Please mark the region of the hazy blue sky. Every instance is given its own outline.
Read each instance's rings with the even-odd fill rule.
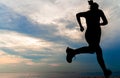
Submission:
[[[84,72],[97,72],[101,71],[101,69],[98,64],[96,59],[96,55],[94,54],[92,55],[88,54],[77,56],[73,63],[69,64],[67,63],[65,59],[66,55],[65,50],[67,46],[69,46],[75,48],[81,47],[87,45],[84,39],[84,33],[83,33],[79,31],[79,27],[76,21],[76,16],[75,18],[76,13],[84,11],[87,11],[89,8],[87,1],[88,0],[21,0],[0,0],[0,72],[24,72],[22,71],[31,72]],[[109,22],[108,26],[102,27],[103,34],[102,32],[102,34],[101,45],[103,49],[103,51],[105,62],[108,67],[109,68],[115,72],[120,71],[120,64],[119,59],[120,61],[120,34],[119,36],[120,30],[119,24],[120,20],[120,0],[94,0],[100,5],[100,9],[102,9],[107,17]],[[86,25],[84,19],[82,21],[84,26]]]

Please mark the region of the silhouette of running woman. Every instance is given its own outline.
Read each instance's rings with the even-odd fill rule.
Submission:
[[[99,26],[103,26],[108,24],[108,22],[102,10],[99,9],[99,5],[91,0],[89,1],[88,1],[90,6],[90,10],[89,10],[85,12],[81,12],[76,14],[76,16],[78,23],[80,27],[80,31],[83,32],[84,30],[84,28],[81,23],[80,17],[84,17],[86,19],[87,29],[85,34],[85,38],[88,44],[88,46],[83,47],[76,49],[74,49],[67,47],[66,52],[67,54],[66,59],[68,63],[71,63],[72,61],[72,59],[75,55],[85,53],[96,53],[97,59],[98,62],[102,69],[104,73],[105,78],[109,78],[112,73],[109,69],[106,68],[105,64],[103,59],[102,50],[99,44],[100,44],[101,32],[101,27]],[[100,20],[101,18],[103,22],[101,23],[100,24]]]

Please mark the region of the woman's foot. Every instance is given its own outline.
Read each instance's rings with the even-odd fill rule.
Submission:
[[[110,77],[112,73],[111,70],[107,69],[104,73],[105,78],[109,78]]]
[[[69,64],[70,63],[72,62],[72,59],[75,55],[74,50],[68,47],[67,46],[66,53],[67,53],[66,60]]]

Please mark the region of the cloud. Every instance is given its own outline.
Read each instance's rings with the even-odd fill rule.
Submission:
[[[57,64],[53,63],[55,64],[49,64],[50,66],[55,67],[59,67],[60,65],[61,64]]]
[[[56,41],[56,40],[60,42],[61,40],[58,39],[59,36],[59,38],[63,37],[61,38],[65,39],[63,38],[68,39],[71,41],[75,41],[74,42],[82,40],[82,37],[80,37],[81,33],[80,34],[78,29],[76,29],[77,25],[76,26],[75,22],[74,22],[69,19],[75,19],[69,15],[71,14],[66,15],[68,16],[62,15],[60,15],[57,13],[52,13],[53,15],[51,15],[50,16],[53,20],[49,19],[49,17],[47,16],[45,16],[44,12],[43,14],[39,12],[39,10],[34,12],[38,13],[38,15],[42,15],[42,17],[40,16],[39,18],[39,16],[35,18],[35,21],[31,16],[30,17],[28,12],[28,15],[26,15],[23,13],[15,13],[17,12],[12,10],[15,10],[10,7],[9,8],[4,5],[1,5],[0,7],[2,8],[1,11],[2,11],[0,16],[1,16],[0,20],[1,26],[0,28],[9,30],[16,31],[22,33],[20,32],[27,34],[37,37],[40,37],[44,39],[47,39]],[[45,20],[50,20],[53,22],[45,23],[42,21],[41,20],[38,24],[37,18],[38,19],[42,20],[43,15]],[[54,14],[57,14],[55,15],[56,16],[60,16],[63,18],[54,18],[56,19],[52,18],[54,17]],[[52,11],[54,8],[55,7],[51,7]],[[72,29],[69,28],[72,26]],[[35,16],[34,14],[33,12],[33,16]],[[47,19],[44,17],[48,17]],[[53,5],[52,2],[51,5]],[[44,9],[43,11],[45,11]],[[64,14],[66,14],[65,12]],[[7,20],[9,21],[6,21]],[[75,34],[77,35],[74,35]]]
[[[117,39],[119,38],[119,34],[117,33],[120,33],[119,28],[118,30],[119,26],[119,23],[120,19],[118,17],[120,16],[119,11],[120,7],[118,3],[120,1],[116,1],[113,0],[109,1],[101,1],[100,4],[101,7],[105,13],[107,17],[108,21],[108,25],[106,27],[102,27],[103,30],[102,37],[105,44],[105,47],[111,47],[111,44],[116,44],[113,42],[117,42],[115,41],[119,42]]]
[[[21,59],[27,59],[32,60],[24,64],[35,65],[40,65],[45,63],[47,61],[40,61],[44,58],[49,59],[55,55],[57,56],[63,53],[66,47],[60,39],[59,40],[57,39],[61,36],[55,36],[56,29],[56,25],[52,24],[38,24],[34,23],[31,19],[26,16],[21,15],[17,13],[10,8],[6,7],[5,5],[1,5],[0,16],[1,16],[0,21],[1,24],[0,29],[1,29],[0,32],[0,49],[6,52],[7,54],[15,56],[21,57]],[[11,20],[9,21],[5,21],[9,19]],[[56,50],[57,48],[57,52]]]
[[[1,53],[2,57],[1,55],[1,61],[2,61],[1,64],[4,63],[20,63],[24,62],[27,65],[41,65],[49,63],[50,61],[54,62],[53,58],[57,58],[56,60],[58,59],[59,55],[63,55],[63,52],[65,52],[65,48],[64,45],[52,42],[47,41],[39,38],[36,38],[23,34],[13,31],[4,30],[0,30],[0,49],[3,51],[4,51],[5,56],[3,56],[3,52],[2,51]],[[49,61],[42,60],[46,58]],[[2,60],[9,60],[10,61],[4,61]],[[50,59],[52,60],[49,60]]]
[[[37,21],[41,23],[50,23],[55,19],[63,18],[72,13],[74,13],[73,9],[74,10],[76,9],[75,6],[80,4],[79,3],[79,1],[81,5],[83,2],[82,0],[82,2],[80,1],[66,0],[67,1],[59,0],[43,0],[45,1],[38,0],[34,1],[30,0],[19,1],[19,0],[12,1],[6,0],[1,0],[0,2],[8,7],[12,8],[12,9],[18,13],[28,16],[30,16],[31,19],[34,19],[34,21]],[[65,14],[68,13],[70,14]],[[63,10],[64,8],[64,12]],[[10,4],[7,4],[8,3]],[[19,4],[16,4],[17,3]]]
[[[16,32],[5,30],[0,30],[0,50],[1,48],[0,53],[0,62],[1,60],[0,64],[22,64],[34,66],[42,66],[46,65],[53,66],[59,66],[61,65],[57,64],[58,58],[61,56],[59,55],[63,55],[64,49],[63,51],[64,46],[62,46],[59,44],[58,44],[51,42],[43,40],[43,39],[31,37],[27,35]],[[53,62],[57,61],[56,62],[56,63]],[[57,52],[56,50],[57,48]],[[56,57],[56,61],[55,59]],[[51,61],[51,65],[50,63]]]
[[[57,28],[58,29],[58,32],[55,33],[55,35],[62,36],[63,38],[66,38],[67,40],[74,41],[74,42],[79,42],[79,41],[82,41],[83,37],[82,35],[84,34],[80,32],[79,28],[77,28],[76,24],[73,22],[72,21],[67,21],[64,19],[64,23],[63,22],[60,22],[60,21],[56,22],[57,25],[59,26]],[[66,22],[65,21],[66,21]]]
[[[7,31],[1,30],[0,33],[0,44],[1,42],[0,47],[3,48],[1,47],[5,48],[9,48],[12,49],[16,51],[24,51],[28,50],[37,51],[41,51],[48,48],[49,50],[51,46],[52,48],[53,44],[54,43],[46,41],[41,39],[33,38],[26,35],[21,34],[16,32],[11,31]]]
[[[19,56],[11,55],[10,55],[5,52],[1,50],[0,51],[0,64],[16,64],[20,63],[18,64],[22,63],[26,63],[33,62],[29,59],[26,59]]]

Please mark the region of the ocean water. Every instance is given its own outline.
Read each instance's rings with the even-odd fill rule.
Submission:
[[[105,78],[103,76],[99,76],[98,74],[98,76],[92,75],[88,76],[84,74],[81,74],[81,75],[77,73],[65,73],[67,72],[61,73],[52,73],[48,72],[50,73],[0,73],[0,78]],[[120,78],[120,76],[111,76],[110,78]],[[119,75],[120,75],[120,73],[118,73]]]

